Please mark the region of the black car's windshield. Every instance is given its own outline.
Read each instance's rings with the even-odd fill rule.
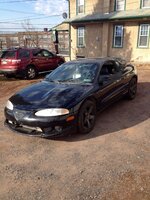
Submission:
[[[93,83],[96,77],[97,71],[98,71],[98,67],[97,64],[89,63],[65,63],[59,67],[47,76],[45,80],[47,81],[54,82],[67,83],[67,82],[76,84]]]

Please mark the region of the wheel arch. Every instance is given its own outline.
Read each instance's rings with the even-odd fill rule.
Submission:
[[[88,101],[90,101],[94,102],[96,106],[96,111],[98,107],[97,103],[98,104],[97,100],[94,96],[90,96],[86,98],[81,102],[81,103],[79,107],[80,110],[82,106],[86,101],[90,100]]]
[[[33,67],[37,70],[35,71],[38,71],[37,67],[33,64],[29,64],[24,68],[27,69],[29,67]]]

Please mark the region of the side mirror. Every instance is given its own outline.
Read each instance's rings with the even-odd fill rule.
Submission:
[[[105,82],[106,82],[110,80],[111,80],[111,79],[110,75],[107,75],[103,76],[103,75],[99,77],[99,85],[103,85],[104,83]]]

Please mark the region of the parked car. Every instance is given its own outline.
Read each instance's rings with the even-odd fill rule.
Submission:
[[[102,110],[109,105],[123,96],[133,99],[135,98],[137,89],[137,75],[136,68],[132,65],[123,64],[119,59],[109,58],[101,58],[99,59],[84,59],[68,62],[60,66],[47,76],[43,81],[30,86],[16,93],[9,99],[5,108],[6,125],[13,130],[23,133],[36,136],[49,137],[60,135],[68,132],[74,130],[74,127],[77,127],[78,131],[84,134],[89,133],[94,128],[97,110]]]
[[[7,78],[14,76],[20,76],[24,77],[28,79],[33,79],[40,73],[41,73],[53,70],[59,66],[61,64],[65,62],[64,58],[60,56],[58,56],[49,51],[45,49],[35,48],[36,49],[21,48],[18,48],[14,49],[9,49],[3,52],[3,54],[1,56],[0,69],[0,73],[5,75]]]

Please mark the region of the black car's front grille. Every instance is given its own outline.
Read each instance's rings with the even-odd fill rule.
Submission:
[[[29,116],[31,113],[31,111],[22,110],[16,109],[14,109],[14,115],[16,119],[16,120],[20,120],[27,116]]]

